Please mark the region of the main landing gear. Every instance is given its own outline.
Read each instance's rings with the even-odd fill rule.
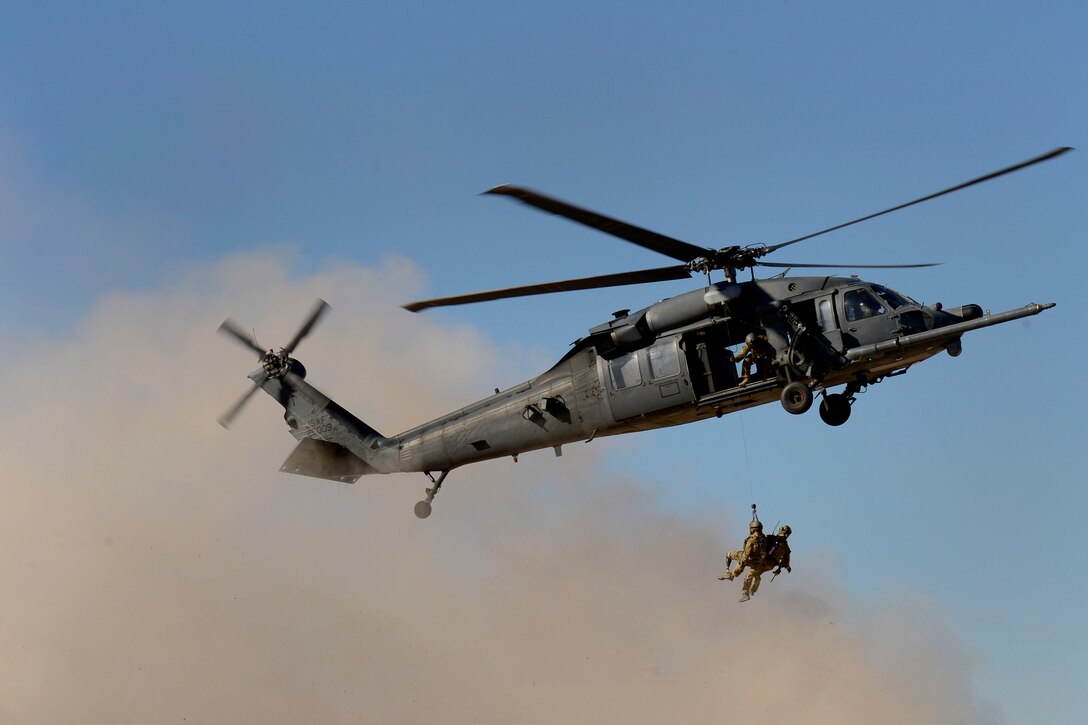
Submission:
[[[851,411],[851,403],[853,398],[843,394],[825,394],[818,408],[821,419],[827,424],[831,426],[839,426],[845,423],[849,418]]]
[[[415,505],[414,510],[415,515],[420,519],[424,519],[430,516],[432,509],[432,502],[449,472],[450,471],[446,470],[441,472],[437,480],[429,471],[425,473],[433,483],[433,487],[425,489],[426,499],[420,501]]]
[[[782,405],[787,412],[795,415],[799,415],[809,410],[813,401],[813,392],[804,382],[794,381],[787,384],[782,390],[780,399]]]
[[[842,393],[828,393],[824,390],[823,397],[818,407],[821,419],[827,424],[833,426],[843,425],[850,418],[851,406],[855,400],[855,396],[860,390],[860,385],[851,382]],[[780,398],[783,408],[788,412],[795,415],[799,415],[808,411],[813,403],[813,392],[804,382],[794,381],[787,384],[782,390]]]
[[[842,393],[828,393],[824,391],[823,399],[819,406],[819,415],[824,422],[831,426],[841,426],[849,419],[852,405],[856,399],[856,394],[868,383],[863,380],[856,382],[852,382],[848,384]]]

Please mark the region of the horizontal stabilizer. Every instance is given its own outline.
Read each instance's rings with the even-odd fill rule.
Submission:
[[[309,476],[346,483],[353,483],[362,475],[379,473],[378,471],[346,448],[336,443],[312,438],[303,438],[298,444],[281,467],[280,471],[293,474]]]

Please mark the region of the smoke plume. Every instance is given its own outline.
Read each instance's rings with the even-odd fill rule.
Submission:
[[[213,332],[225,316],[235,316],[266,347],[284,345],[316,296],[328,299],[334,309],[298,351],[315,385],[383,433],[392,434],[520,380],[537,363],[532,352],[499,346],[474,329],[445,327],[394,305],[425,290],[417,268],[394,258],[373,269],[343,263],[301,279],[288,274],[283,254],[247,254],[191,271],[149,293],[118,293],[100,301],[64,340],[20,334],[3,341],[7,385],[0,417],[4,503],[0,516],[0,721],[7,723],[237,722],[494,723],[710,722],[831,723],[996,722],[1000,713],[977,696],[970,682],[976,659],[927,599],[904,592],[869,603],[854,599],[836,572],[833,551],[798,547],[793,575],[781,577],[749,604],[737,605],[738,586],[716,581],[725,545],[742,537],[698,513],[667,513],[658,503],[665,482],[610,475],[597,459],[612,445],[569,446],[561,459],[546,451],[454,471],[426,522],[411,515],[427,481],[420,475],[367,476],[351,487],[277,472],[293,444],[274,402],[260,394],[227,433],[214,421],[246,388],[255,356]]]

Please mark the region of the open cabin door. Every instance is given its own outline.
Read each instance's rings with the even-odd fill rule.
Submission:
[[[697,400],[737,387],[738,382],[738,365],[733,359],[729,347],[739,345],[745,335],[739,327],[731,338],[725,326],[716,326],[685,333],[682,340],[681,348],[685,354],[693,389]]]
[[[617,356],[609,360],[600,357],[598,371],[608,391],[610,405],[613,417],[618,421],[693,402],[694,396],[686,363],[680,354],[677,336],[658,340],[649,347]]]

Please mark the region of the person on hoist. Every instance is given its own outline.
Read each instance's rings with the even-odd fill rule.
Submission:
[[[764,375],[776,353],[774,347],[769,343],[765,334],[749,333],[745,339],[745,343],[742,347],[734,356],[734,360],[742,362],[742,375],[738,383],[738,387],[744,387],[749,383],[752,365],[756,365],[760,375]]]
[[[749,535],[745,540],[743,550],[730,551],[727,555],[727,567],[726,572],[719,576],[719,580],[732,580],[741,574],[746,567],[748,571],[743,583],[741,602],[748,601],[759,585],[759,577],[765,563],[767,548],[767,538],[763,533],[763,525],[758,519],[753,518],[749,525]]]
[[[747,566],[749,570],[743,584],[741,602],[748,601],[757,591],[760,585],[762,574],[772,570],[776,577],[784,568],[788,572],[792,572],[790,561],[791,551],[787,541],[792,532],[791,527],[784,524],[772,535],[763,537],[763,555],[761,559],[752,556],[750,562],[746,555],[749,549],[749,541],[753,540],[753,535],[757,532],[762,536],[762,524],[757,520],[753,520],[749,529],[754,532],[745,543],[745,551],[733,551],[728,554],[727,568],[735,559],[738,566],[720,576],[718,580],[733,580]],[[752,549],[756,546],[753,541]]]
[[[766,554],[764,562],[764,569],[762,573],[774,569],[774,575],[779,574],[783,568],[788,572],[792,572],[790,561],[791,550],[787,542],[792,530],[790,526],[783,524],[778,529],[775,534],[767,537]]]

